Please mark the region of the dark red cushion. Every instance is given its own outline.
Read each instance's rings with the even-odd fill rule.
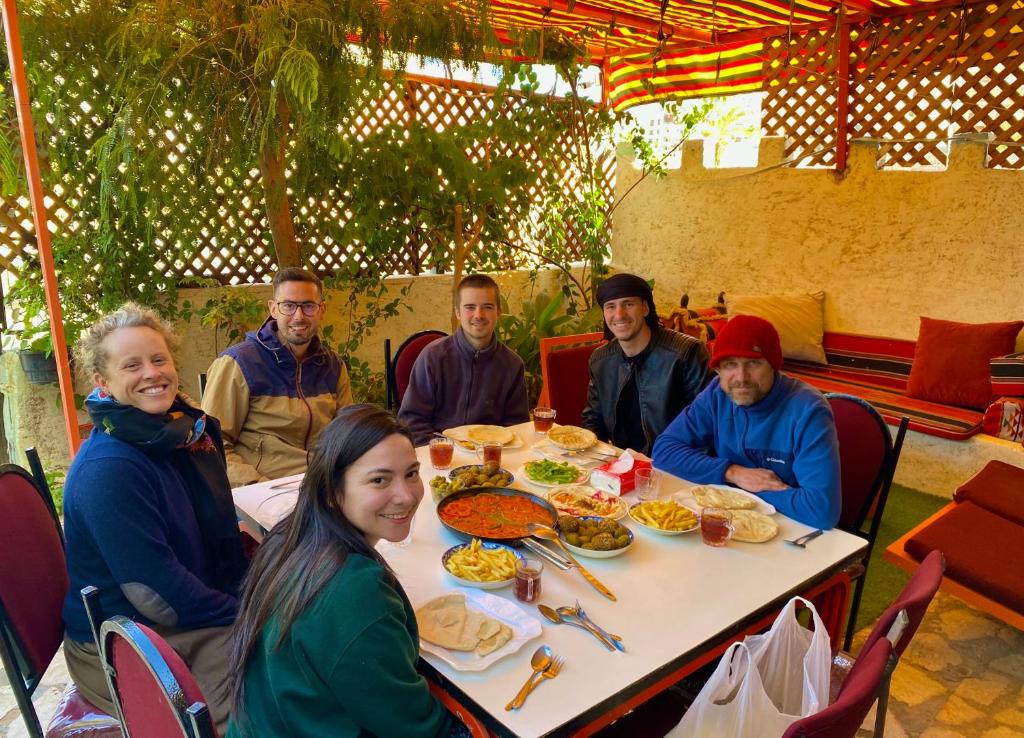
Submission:
[[[45,731],[46,738],[124,738],[118,719],[103,712],[85,699],[73,682],[69,682],[59,702],[55,713]]]
[[[397,392],[397,399],[400,404],[410,381],[412,370],[416,360],[424,348],[435,341],[445,337],[444,333],[429,333],[411,338],[400,347],[398,355],[395,360],[395,366],[394,373]]]
[[[34,672],[41,675],[46,669],[63,640],[62,604],[69,585],[62,545],[52,515],[29,477],[12,465],[0,478],[0,579],[0,600],[14,629],[25,648],[25,654]]]
[[[990,370],[990,360],[1013,352],[1017,335],[1024,326],[1024,321],[994,323],[970,324],[934,319],[922,316],[907,392],[908,396],[946,404],[983,409],[994,400]]]
[[[945,554],[947,565],[945,576],[1019,613],[1024,614],[1024,527],[1006,519],[971,502],[963,502],[913,536],[905,545],[906,552],[921,562],[932,550],[940,550]]]
[[[565,425],[579,425],[582,421],[582,411],[586,405],[589,377],[588,365],[591,354],[602,344],[592,343],[586,345],[552,351],[547,356],[547,366],[548,395],[550,404],[557,412],[556,422]]]
[[[971,502],[995,514],[1024,526],[1024,469],[998,460],[993,460],[988,462],[984,468],[959,487],[954,494],[954,499],[959,502]]]

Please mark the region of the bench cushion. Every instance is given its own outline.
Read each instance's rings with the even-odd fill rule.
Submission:
[[[964,440],[980,432],[984,416],[983,412],[915,399],[907,396],[899,389],[894,388],[892,379],[862,372],[838,369],[800,362],[786,362],[783,368],[785,373],[805,381],[823,392],[836,392],[853,394],[862,398],[874,406],[888,423],[897,424],[904,415],[910,419],[909,429],[954,440]]]
[[[990,460],[984,468],[960,486],[954,493],[954,499],[958,502],[969,502],[1020,525],[1024,526],[1024,469],[998,460]]]
[[[1024,613],[1024,527],[968,501],[961,503],[910,538],[905,545],[905,552],[920,562],[933,550],[942,550],[947,560],[946,577],[1019,613]]]

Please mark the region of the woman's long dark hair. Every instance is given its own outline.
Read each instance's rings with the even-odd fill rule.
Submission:
[[[399,434],[413,440],[410,431],[385,410],[375,405],[361,404],[344,407],[321,434],[299,491],[294,511],[274,526],[264,539],[242,584],[238,617],[233,628],[231,649],[232,679],[232,714],[242,718],[245,672],[264,627],[273,615],[281,623],[275,648],[283,642],[294,622],[335,574],[350,553],[361,554],[376,561],[390,573],[390,568],[357,528],[342,515],[339,498],[344,495],[344,475],[349,466],[390,435]]]

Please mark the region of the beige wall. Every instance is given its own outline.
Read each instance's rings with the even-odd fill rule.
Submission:
[[[954,143],[947,171],[879,171],[875,142],[856,142],[851,146],[848,171],[843,178],[828,170],[780,168],[756,171],[782,161],[783,141],[776,138],[762,140],[758,169],[704,169],[701,141],[686,142],[682,167],[660,181],[644,180],[623,200],[615,213],[612,262],[616,268],[655,278],[658,304],[675,305],[682,293],[690,293],[692,306],[711,305],[718,293],[753,294],[824,290],[826,329],[916,339],[920,315],[967,322],[1024,320],[1024,172],[984,170],[985,144],[967,140]],[[990,459],[997,458],[1024,467],[1024,451],[1019,444],[983,436],[959,443],[910,433],[896,474],[899,483],[944,496]],[[628,159],[619,158],[618,187],[620,198],[640,176]],[[1018,350],[1024,350],[1024,335],[1018,338]]]
[[[710,304],[718,293],[751,294],[825,290],[827,329],[915,339],[920,315],[971,322],[1024,319],[1024,172],[983,169],[984,144],[955,143],[948,171],[877,171],[877,145],[863,141],[852,144],[847,175],[839,178],[830,170],[778,168],[762,172],[751,169],[704,169],[701,140],[686,143],[682,167],[660,181],[644,180],[619,206],[614,217],[613,266],[655,278],[658,303],[675,304],[683,292],[691,294],[691,306]],[[781,139],[762,140],[759,168],[780,162],[783,148]],[[619,159],[618,186],[620,197],[639,177],[628,159]]]

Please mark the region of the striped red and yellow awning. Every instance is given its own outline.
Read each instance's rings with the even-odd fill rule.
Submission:
[[[556,29],[578,48],[585,49],[590,61],[604,65],[607,101],[617,109],[662,99],[729,94],[759,90],[763,83],[763,38],[836,23],[842,18],[852,20],[862,17],[895,15],[947,0],[490,0],[491,22],[501,38],[510,41],[520,30]],[[468,7],[474,0],[457,0]]]

